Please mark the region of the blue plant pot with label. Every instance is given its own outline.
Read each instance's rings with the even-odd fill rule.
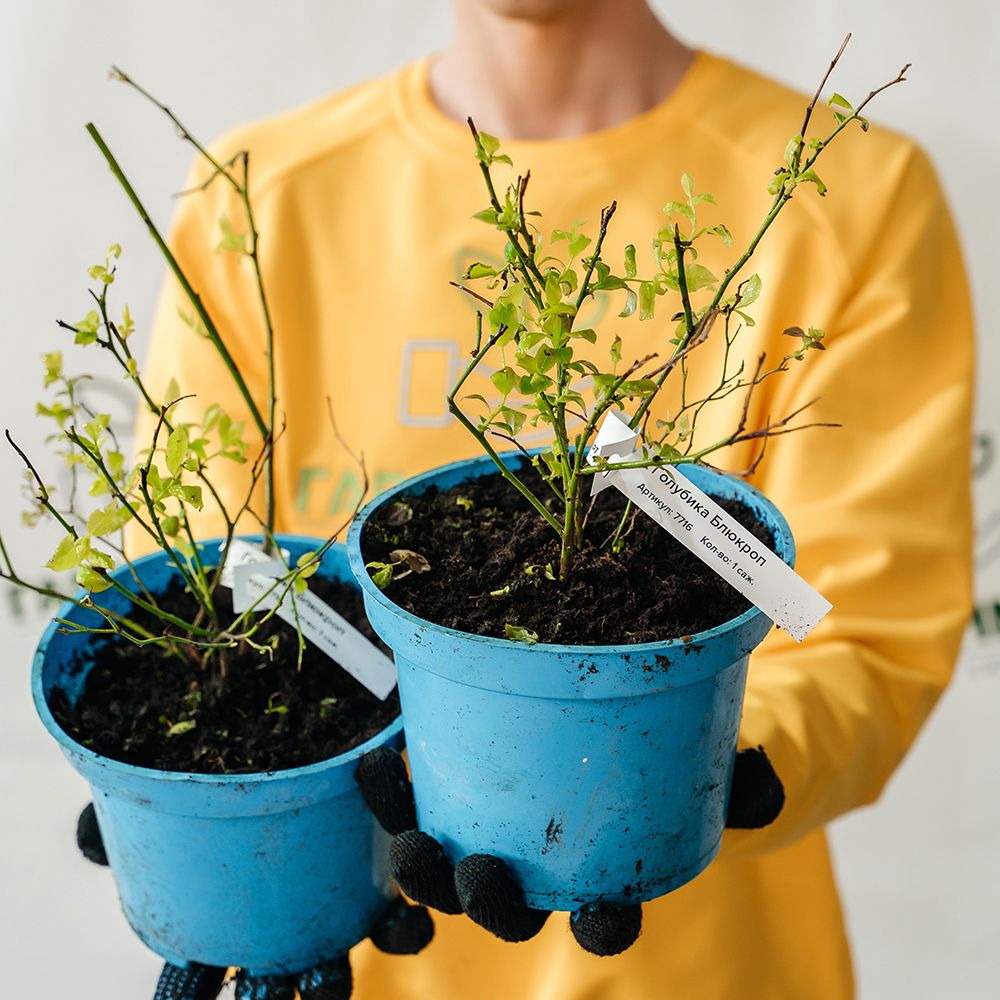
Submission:
[[[361,755],[378,746],[403,744],[400,719],[352,750],[319,763],[276,772],[228,775],[170,772],[132,766],[92,752],[69,737],[54,720],[48,704],[52,691],[60,687],[73,702],[80,694],[98,651],[89,636],[60,634],[53,621],[38,646],[33,665],[33,697],[41,720],[76,770],[89,782],[104,842],[125,915],[141,940],[171,964],[239,965],[253,974],[297,973],[343,953],[364,938],[396,894],[388,872],[387,837],[362,800],[353,776]],[[156,594],[177,577],[160,552],[134,562],[143,583]],[[353,582],[343,546],[333,546],[324,557],[319,573],[331,579]],[[295,536],[278,537],[293,559],[321,544],[318,540]],[[67,603],[58,616],[77,623],[100,624],[95,614]],[[128,600],[110,591],[100,595],[105,607],[124,612]],[[219,551],[217,542],[202,545],[206,561]],[[135,587],[126,569],[115,574],[126,587]]]
[[[411,479],[373,500],[352,523],[347,542],[353,571],[363,589],[368,617],[376,632],[395,652],[406,738],[420,828],[438,839],[453,862],[476,852],[500,856],[514,869],[531,907],[570,911],[591,901],[638,902],[656,898],[690,881],[712,861],[719,849],[726,817],[749,654],[769,631],[772,622],[755,607],[720,626],[691,636],[631,646],[531,645],[456,631],[419,619],[393,603],[391,587],[384,593],[370,580],[361,546],[363,526],[381,507],[436,487],[442,490],[496,471],[492,461],[484,457],[451,464]],[[773,530],[777,556],[792,565],[795,545],[784,517],[762,494],[740,480],[700,467],[687,467],[683,473],[714,498],[738,498]],[[502,458],[512,464],[521,460],[513,453]]]

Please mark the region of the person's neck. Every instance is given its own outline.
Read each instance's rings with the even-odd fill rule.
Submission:
[[[479,129],[506,139],[549,139],[571,137],[617,125],[657,105],[669,96],[690,66],[695,54],[663,27],[644,2],[629,0],[592,0],[569,15],[542,22],[505,18],[479,3],[456,3],[456,31],[450,46],[430,64],[430,85],[433,98],[446,115],[462,122],[471,115]]]

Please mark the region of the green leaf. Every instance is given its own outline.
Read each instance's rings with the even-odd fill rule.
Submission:
[[[456,504],[466,510],[471,510],[475,507],[474,501],[469,498],[460,496],[455,499]]]
[[[625,270],[626,276],[634,278],[637,274],[636,259],[636,252],[634,244],[629,244],[625,249]]]
[[[199,511],[203,509],[203,496],[201,486],[185,485],[178,482],[173,484],[169,491],[170,495],[176,497],[186,504]]]
[[[733,238],[729,229],[722,223],[707,230],[707,232],[719,236],[724,246],[728,248],[732,246]]]
[[[479,132],[479,143],[483,151],[491,156],[499,150],[500,146],[500,142],[497,137],[485,132]]]
[[[777,170],[767,189],[770,194],[777,195],[782,189],[787,179],[791,176],[788,170]]]
[[[600,278],[597,282],[593,282],[590,287],[595,290],[600,290],[609,291],[627,288],[626,282],[619,277],[610,273]]]
[[[690,205],[677,201],[669,201],[663,208],[663,213],[669,215],[679,214],[685,217],[693,224],[696,218],[696,214]]]
[[[387,588],[391,582],[393,577],[394,567],[392,563],[371,562],[366,564],[366,568],[374,571],[372,574],[372,580],[379,588],[383,590]]]
[[[180,518],[174,515],[172,515],[160,520],[160,528],[167,537],[174,537],[180,532]]]
[[[122,318],[117,327],[118,332],[125,341],[134,333],[134,322],[131,316],[127,303],[123,308]]]
[[[519,377],[515,371],[508,366],[496,372],[490,376],[491,381],[498,390],[505,398],[519,383]]]
[[[502,419],[498,422],[505,426],[511,435],[516,435],[522,428],[526,419],[526,413],[504,406],[499,409],[499,415]]]
[[[81,566],[99,568],[110,570],[115,567],[114,558],[105,552],[91,548],[91,538],[83,537],[78,541],[77,548],[80,559]]]
[[[685,274],[689,293],[693,293],[703,288],[714,286],[717,280],[714,274],[706,267],[698,263],[688,263],[685,267]]]
[[[494,226],[497,225],[498,217],[498,213],[493,209],[484,209],[474,214],[472,218]]]
[[[61,351],[56,351],[47,353],[41,355],[43,363],[44,373],[43,385],[47,387],[60,378],[62,374],[63,355]]]
[[[303,553],[296,562],[296,568],[299,569],[299,579],[307,579],[313,576],[320,568],[320,562],[317,557],[319,553],[315,550]]]
[[[519,312],[517,306],[512,302],[505,300],[498,300],[489,312],[489,319],[491,330],[495,333],[502,325],[511,330],[515,330],[519,324]]]
[[[226,251],[246,253],[247,237],[246,233],[241,234],[236,232],[231,221],[225,213],[219,218],[219,226],[222,234],[222,238],[216,247],[216,252]]]
[[[592,378],[598,397],[602,398],[607,395],[611,387],[617,380],[615,375],[609,374],[594,374]]]
[[[91,593],[101,592],[107,589],[111,586],[110,582],[104,577],[89,566],[78,566],[76,573],[76,580],[79,585]]]
[[[166,734],[168,738],[172,738],[183,735],[195,729],[197,724],[196,720],[185,720],[174,724],[169,728]]]
[[[693,196],[694,190],[694,183],[693,179],[689,173],[686,172],[681,175],[681,185],[686,195],[690,198]]]
[[[739,305],[742,309],[753,303],[759,296],[761,292],[762,284],[760,276],[755,272],[746,281],[742,283],[739,295]]]
[[[794,136],[787,144],[783,156],[783,160],[786,166],[791,168],[795,162],[795,158],[801,147],[802,140],[800,136]]]
[[[853,105],[844,97],[838,93],[833,93],[827,102],[827,105],[831,107],[836,106],[844,108],[849,111],[853,111]]]
[[[87,530],[89,534],[97,536],[104,536],[120,530],[133,517],[128,508],[121,506],[115,501],[105,507],[93,511],[87,520]]]
[[[534,644],[538,642],[538,637],[537,633],[527,628],[507,623],[505,626],[505,634],[508,639],[522,642],[530,644]]]
[[[589,343],[594,344],[597,342],[597,333],[592,329],[575,329],[570,331],[570,336],[588,341]]]
[[[110,424],[110,414],[99,414],[95,415],[92,419],[85,424],[83,430],[96,445],[101,436]]]
[[[825,196],[827,191],[827,187],[817,174],[814,169],[811,168],[797,175],[797,181],[816,184],[817,192],[820,196]]]
[[[620,363],[622,355],[622,341],[620,336],[616,336],[613,341],[610,350],[610,355],[612,362],[615,367]]]
[[[619,391],[626,396],[646,396],[651,395],[656,392],[657,388],[656,382],[651,379],[640,379],[625,381]]]
[[[622,318],[627,318],[635,313],[638,301],[638,296],[634,289],[628,288],[626,293],[627,295],[625,305],[622,310],[618,315]]]
[[[199,336],[203,338],[208,338],[208,331],[200,319],[194,312],[189,312],[178,306],[177,311],[179,318]]]
[[[66,535],[60,542],[55,551],[45,565],[55,572],[61,572],[76,567],[79,563],[79,555],[76,547],[77,539],[70,535]]]
[[[474,279],[493,276],[498,274],[497,270],[492,266],[478,262],[470,265],[466,270],[463,276],[466,279]]]
[[[188,454],[189,434],[185,427],[179,425],[170,434],[165,449],[165,459],[168,470],[172,476],[176,476],[180,470]]]
[[[639,290],[639,315],[640,321],[652,319],[655,311],[655,287],[652,282],[645,281],[640,283]]]
[[[97,332],[100,326],[100,318],[96,310],[91,310],[75,326],[77,332],[73,342],[79,345],[87,345],[96,341],[97,337]]]

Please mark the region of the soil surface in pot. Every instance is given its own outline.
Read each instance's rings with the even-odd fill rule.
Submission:
[[[230,651],[225,680],[219,678],[217,663],[208,669],[170,657],[158,649],[123,643],[103,642],[89,657],[94,663],[77,704],[73,706],[62,691],[55,691],[50,703],[54,717],[65,731],[84,746],[118,761],[162,770],[222,774],[274,771],[315,763],[353,748],[379,732],[400,713],[395,691],[383,703],[317,648],[308,645],[300,672],[297,668],[297,646],[293,629],[275,617],[257,638],[263,643],[278,635],[277,649],[271,659],[247,647]],[[367,622],[360,593],[351,585],[312,578],[309,588],[343,615],[368,638],[388,653]],[[159,599],[161,606],[190,620],[196,612],[194,600],[179,586]],[[223,617],[231,612],[230,591],[219,588],[219,604]],[[141,612],[134,612],[136,620],[153,625]]]
[[[625,498],[613,487],[598,494],[587,523],[585,541],[568,582],[557,581],[560,551],[558,535],[500,475],[488,475],[440,492],[437,488],[380,509],[364,528],[362,548],[366,562],[389,562],[392,550],[409,550],[426,558],[429,571],[398,576],[386,587],[386,595],[405,610],[435,624],[475,634],[505,638],[508,624],[533,631],[540,642],[570,644],[635,644],[688,636],[723,623],[749,609],[751,603],[645,514],[633,508],[634,519],[620,554],[615,554],[610,543],[625,510]],[[768,546],[774,546],[771,530],[740,502],[718,498],[719,505]],[[536,472],[525,463],[517,474],[540,496],[552,493]]]

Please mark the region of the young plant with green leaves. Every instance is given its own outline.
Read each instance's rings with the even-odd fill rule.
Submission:
[[[907,67],[855,107],[838,93],[829,99],[836,125],[823,136],[808,136],[814,109],[851,36],[847,36],[808,106],[798,133],[789,140],[767,189],[774,199],[757,230],[720,279],[699,260],[699,252],[710,239],[731,248],[734,239],[726,225],[702,221],[705,206],[716,204],[712,195],[698,192],[690,175],[681,176],[682,198],[665,204],[666,221],[652,240],[652,269],[641,275],[635,245],[625,247],[620,270],[610,265],[605,246],[616,203],[602,210],[596,241],[574,227],[554,230],[545,243],[536,213],[524,207],[529,173],[500,189],[494,177],[497,165],[514,166],[496,138],[469,124],[490,204],[475,216],[503,236],[502,267],[474,262],[463,277],[486,287],[458,286],[478,303],[475,349],[448,397],[449,408],[509,482],[561,538],[558,578],[566,579],[583,544],[587,515],[585,478],[612,469],[704,462],[721,450],[749,440],[761,440],[817,424],[794,424],[800,410],[758,427],[748,426],[749,399],[757,386],[812,351],[824,349],[822,331],[813,327],[784,330],[796,343],[772,365],[761,354],[753,371],[734,361],[733,344],[755,323],[748,310],[761,293],[761,278],[747,269],[760,241],[788,202],[806,186],[822,196],[827,190],[815,167],[826,149],[854,122],[867,131],[863,110],[880,92],[904,80]],[[628,362],[623,359],[621,337],[599,345],[597,332],[577,324],[585,303],[599,292],[623,294],[620,317],[649,321],[666,308],[671,324],[664,351]],[[605,414],[611,409],[630,411],[630,425],[643,433],[640,459],[626,464],[588,458],[589,447]],[[746,394],[741,418],[728,434],[706,443],[695,434],[704,408],[737,392]],[[710,392],[696,398],[687,390],[692,354],[712,336],[724,338],[721,366]],[[498,439],[528,455],[550,492],[541,496],[499,457],[494,444]],[[463,391],[469,377],[488,357],[497,368],[491,379],[500,395],[498,403]],[[672,374],[679,382],[679,403],[651,427],[650,408]],[[524,426],[550,428],[552,442],[531,457],[517,439]],[[634,510],[626,510],[618,532],[608,543],[620,548]],[[474,416],[464,410],[471,401],[480,408]]]
[[[183,390],[173,379],[159,396],[144,377],[130,345],[136,325],[127,305],[118,314],[108,301],[117,278],[121,247],[113,244],[101,262],[90,268],[92,308],[76,323],[58,321],[78,349],[108,356],[150,416],[153,429],[134,458],[124,450],[110,414],[89,407],[85,390],[90,374],[69,374],[62,349],[43,354],[43,381],[49,397],[36,410],[54,425],[48,443],[68,469],[69,486],[63,498],[47,482],[8,430],[5,436],[25,464],[32,509],[24,516],[29,525],[52,520],[64,532],[45,566],[56,573],[72,571],[84,595],[65,594],[57,587],[32,583],[16,571],[6,545],[0,538],[0,579],[95,612],[100,623],[89,627],[60,619],[62,630],[113,636],[140,646],[158,646],[168,655],[203,666],[216,680],[226,679],[229,651],[245,645],[267,656],[274,650],[268,626],[277,608],[263,606],[269,596],[294,603],[337,534],[297,560],[243,613],[224,612],[229,603],[219,599],[223,573],[240,525],[252,520],[270,557],[285,560],[275,540],[274,455],[279,439],[274,368],[274,332],[258,255],[259,238],[248,190],[249,156],[244,151],[222,164],[168,110],[117,68],[112,76],[129,85],[158,107],[212,168],[203,188],[217,180],[232,187],[244,215],[239,228],[226,216],[221,217],[219,252],[238,253],[252,269],[267,337],[268,399],[265,409],[258,406],[222,335],[95,125],[86,128],[184,291],[191,311],[181,314],[193,331],[211,343],[240,393],[254,426],[252,431],[213,400],[203,401],[195,418],[179,416]],[[195,608],[186,618],[172,611],[143,582],[126,551],[126,531],[140,534],[170,562]],[[206,506],[214,507],[224,526],[218,553],[211,553],[195,538],[194,519]],[[226,503],[217,484],[223,475],[232,476],[232,465],[249,465],[245,490],[238,504]],[[127,615],[101,602],[104,591],[116,591],[127,597],[132,607]],[[254,498],[263,482],[265,510],[255,509]],[[300,665],[305,643],[298,630],[298,656]]]

